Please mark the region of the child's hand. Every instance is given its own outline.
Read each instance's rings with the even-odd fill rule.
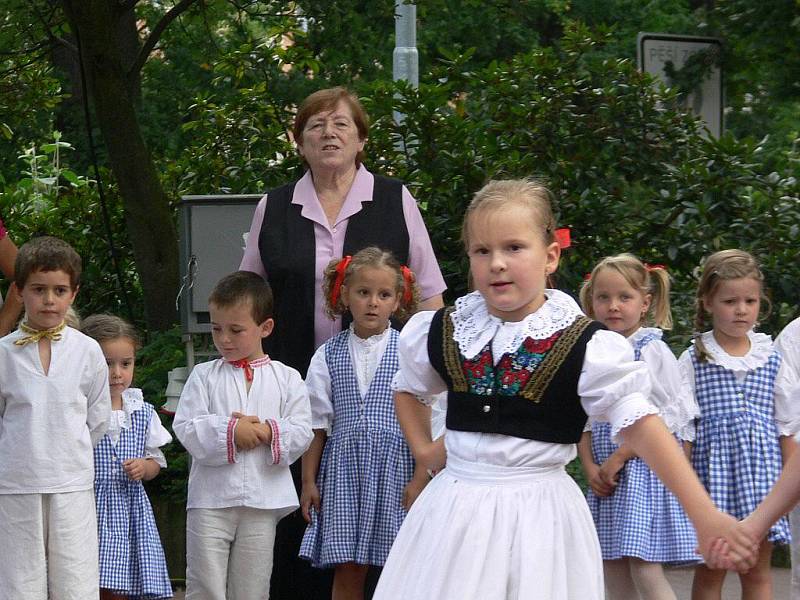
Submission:
[[[599,497],[608,497],[613,493],[616,483],[608,484],[600,475],[600,468],[596,463],[583,464],[587,480],[594,494]]]
[[[446,452],[444,444],[444,438],[441,437],[418,448],[416,453],[415,458],[420,467],[424,469],[429,469],[437,472],[444,468],[446,461]]]
[[[232,416],[238,419],[237,423],[234,430],[234,440],[237,447],[241,450],[250,450],[262,444],[270,444],[272,436],[271,426],[261,423],[258,417],[253,415],[247,416],[234,412]]]
[[[404,509],[408,511],[429,482],[430,478],[426,469],[420,465],[415,467],[413,477],[405,487],[403,493],[402,504]]]
[[[625,461],[620,459],[613,454],[599,467],[598,474],[599,478],[608,486],[609,486],[613,489],[617,485],[619,478],[619,471],[624,467]]]
[[[303,483],[301,491],[300,502],[300,506],[303,516],[307,523],[311,523],[311,507],[313,506],[314,510],[319,514],[321,501],[318,488],[315,482]]]
[[[142,458],[126,459],[122,464],[125,472],[129,479],[136,481],[141,480],[145,477],[147,471],[146,466],[146,459]]]
[[[730,515],[717,511],[716,514],[707,515],[701,522],[695,524],[697,532],[699,547],[699,551],[711,568],[719,568],[718,565],[741,572],[746,572],[753,568],[758,560],[759,546],[758,539],[748,529],[748,525],[739,523]]]

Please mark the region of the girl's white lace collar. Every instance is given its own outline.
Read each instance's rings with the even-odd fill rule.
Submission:
[[[710,357],[710,361],[736,373],[748,372],[763,366],[769,360],[773,347],[771,337],[767,334],[750,331],[748,335],[750,342],[750,350],[743,356],[739,357],[730,355],[719,345],[711,330],[702,334],[702,341]]]
[[[137,388],[129,388],[123,391],[122,398],[123,405],[121,410],[112,410],[109,425],[109,430],[113,430],[126,429],[130,428],[131,418],[132,413],[142,408],[144,403],[143,395],[141,389]]]
[[[653,327],[640,327],[637,331],[632,334],[627,338],[633,346],[646,336],[653,335],[657,337],[657,339],[662,339],[663,335],[663,331],[661,329]]]
[[[354,330],[354,325],[351,323],[349,327],[350,335],[350,340],[358,346],[368,348],[372,348],[383,342],[389,334],[391,330],[391,326],[387,326],[381,333],[366,338],[362,338],[357,335]]]
[[[537,311],[526,316],[523,320],[516,322],[507,322],[489,313],[487,304],[479,292],[473,292],[456,300],[455,309],[450,315],[454,326],[454,339],[458,345],[461,353],[468,359],[474,358],[495,336],[499,337],[491,347],[495,357],[516,351],[526,338],[545,339],[571,325],[582,312],[572,297],[558,290],[545,290],[546,301]]]

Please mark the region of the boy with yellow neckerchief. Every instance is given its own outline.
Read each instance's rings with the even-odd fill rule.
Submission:
[[[98,343],[65,324],[65,316],[77,294],[82,260],[71,246],[57,238],[39,237],[21,246],[15,265],[15,282],[27,314],[18,329],[0,340],[0,518],[0,599],[47,600],[84,600],[99,597],[97,532],[93,490],[93,447],[105,433],[111,407],[106,363]]]

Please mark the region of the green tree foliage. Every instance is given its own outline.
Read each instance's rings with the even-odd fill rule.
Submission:
[[[671,97],[662,97],[648,76],[638,73],[630,60],[608,58],[603,46],[610,34],[599,39],[582,26],[570,25],[558,48],[535,50],[478,70],[470,68],[473,53],[455,56],[425,77],[420,89],[378,81],[359,88],[374,122],[367,149],[369,166],[407,181],[424,205],[426,218],[452,294],[464,292],[467,280],[459,236],[461,217],[468,198],[490,177],[535,175],[548,181],[558,198],[561,222],[572,227],[575,243],[562,262],[560,285],[574,292],[594,262],[606,254],[632,250],[647,261],[668,263],[676,279],[681,341],[691,329],[693,274],[702,257],[719,248],[738,246],[751,250],[764,260],[778,308],[770,324],[773,330],[787,318],[796,301],[791,284],[799,274],[789,244],[798,227],[798,188],[794,178],[764,171],[762,146],[727,135],[720,140],[706,140],[695,120],[669,108]],[[202,181],[212,191],[256,192],[291,179],[300,172],[286,135],[292,112],[283,109],[267,85],[239,88],[236,100],[223,107],[205,98],[197,102],[185,127],[197,152],[175,166],[177,190],[197,189]],[[391,114],[396,108],[406,115],[402,125],[395,125]],[[776,235],[764,236],[765,227]],[[221,78],[230,66],[222,65]]]

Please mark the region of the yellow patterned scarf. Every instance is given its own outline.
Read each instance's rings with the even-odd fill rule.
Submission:
[[[44,338],[49,338],[50,340],[57,341],[62,338],[62,332],[67,324],[63,320],[62,323],[55,327],[49,329],[41,330],[35,329],[29,326],[24,322],[20,324],[20,330],[28,335],[26,335],[15,341],[15,345],[23,346],[29,343],[37,342]]]

